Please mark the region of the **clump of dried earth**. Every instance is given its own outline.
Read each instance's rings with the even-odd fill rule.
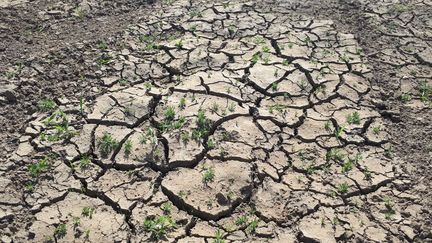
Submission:
[[[2,242],[145,242],[149,241],[190,242],[421,242],[431,241],[431,197],[432,111],[432,2],[428,0],[396,1],[349,0],[301,1],[201,1],[197,0],[133,1],[15,1],[0,1],[0,70],[1,150],[0,157],[0,234]]]

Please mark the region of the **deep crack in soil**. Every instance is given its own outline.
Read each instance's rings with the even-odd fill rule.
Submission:
[[[2,242],[146,242],[151,241],[188,242],[432,242],[431,191],[432,119],[432,4],[431,0],[391,1],[356,0],[230,1],[171,0],[155,1],[54,1],[0,0],[0,75],[1,144],[4,149],[0,153],[0,234]]]

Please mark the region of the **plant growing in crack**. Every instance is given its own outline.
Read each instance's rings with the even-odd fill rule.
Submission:
[[[353,165],[353,159],[352,161],[349,157],[343,164],[342,167],[342,173],[346,173],[350,171],[351,169],[352,171]]]
[[[307,82],[303,79],[299,81],[298,85],[302,91],[305,91],[303,92],[307,91],[308,87],[309,87],[309,83]]]
[[[345,130],[345,125],[340,125],[342,126],[339,126],[335,129],[334,134],[337,139],[340,139]]]
[[[356,111],[352,113],[347,115],[346,119],[348,124],[353,125],[351,124],[359,125],[361,122],[360,114]]]
[[[72,216],[72,222],[74,229],[80,226],[81,225],[81,221],[79,217],[76,217]]]
[[[404,93],[406,94],[402,94],[400,97],[401,101],[406,103],[407,102],[411,101],[412,100],[412,96],[410,94]]]
[[[265,38],[261,37],[262,36],[258,36],[253,39],[253,43],[255,43],[257,45],[261,45],[265,43],[266,42]]]
[[[21,72],[24,67],[24,64],[23,63],[19,63],[15,66],[14,70],[10,71],[7,71],[5,74],[8,79],[12,79],[17,77]]]
[[[274,111],[276,111],[280,113],[285,114],[286,112],[286,108],[287,110],[288,106],[281,104],[273,104],[275,105],[270,105],[268,108],[269,113],[272,114],[273,114]]]
[[[90,167],[92,158],[88,155],[84,155],[82,156],[81,157],[79,163],[79,167],[84,170],[89,168]]]
[[[24,187],[26,191],[31,193],[32,192],[35,190],[35,182],[30,181],[28,182],[24,185]]]
[[[106,42],[105,41],[101,41],[97,44],[97,48],[102,49],[100,50],[104,50],[108,49],[108,46]]]
[[[84,11],[82,8],[78,7],[74,9],[73,14],[76,17],[81,20],[83,20],[86,15],[85,9]]]
[[[124,113],[126,117],[133,117],[135,114],[133,107],[133,103],[131,102],[128,106],[124,107]]]
[[[54,235],[56,237],[61,238],[65,237],[67,233],[67,229],[66,224],[60,224],[55,228]]]
[[[183,96],[180,100],[178,107],[181,109],[184,109],[186,106],[186,100]]]
[[[172,210],[173,205],[172,204],[171,202],[166,202],[162,204],[161,207],[161,208],[165,214],[170,214]]]
[[[196,122],[196,126],[197,126],[192,132],[192,138],[196,140],[198,140],[203,138],[207,135],[209,131],[211,126],[211,122],[206,116],[204,111],[199,109]]]
[[[432,93],[432,85],[428,84],[428,82],[426,81],[421,81],[417,88],[419,92],[420,96],[420,100],[425,103],[427,103],[431,101]]]
[[[381,130],[381,126],[379,125],[372,128],[372,130],[373,134],[378,135],[380,134]]]
[[[327,150],[326,157],[326,161],[334,160],[337,161],[343,161],[345,156],[340,149],[334,148],[333,148],[328,151]]]
[[[212,198],[210,198],[206,201],[206,205],[208,209],[212,209],[215,202],[216,201]]]
[[[324,95],[326,94],[326,85],[324,84],[319,84],[317,88],[315,89],[314,93],[316,94],[320,94],[320,93]]]
[[[220,140],[223,141],[229,141],[234,139],[234,136],[229,132],[225,130],[224,129],[221,133],[221,135]]]
[[[325,218],[321,218],[321,227],[325,227],[326,223],[325,222]]]
[[[218,113],[219,109],[219,105],[215,102],[212,104],[212,108],[211,106],[210,111],[213,113]]]
[[[84,238],[88,240],[90,235],[91,230],[90,229],[86,229],[85,231]]]
[[[157,39],[157,37],[153,35],[142,35],[138,37],[140,42],[145,44],[144,50],[147,51],[151,51],[157,49],[158,47],[156,43]]]
[[[362,172],[366,180],[370,181],[372,179],[372,175],[368,168],[369,167],[365,167],[363,171]]]
[[[133,146],[132,142],[129,138],[125,143],[124,148],[124,152],[126,157],[130,157],[129,156],[131,153]]]
[[[277,91],[278,89],[278,83],[277,82],[273,82],[271,86],[271,87],[273,91]]]
[[[186,191],[180,190],[179,193],[179,197],[183,199],[188,199],[186,198],[190,195],[190,191],[184,192]]]
[[[201,17],[199,18],[203,17],[202,12],[198,10],[193,10],[189,12],[189,15],[192,17]]]
[[[234,103],[230,103],[228,106],[228,111],[233,112],[234,112],[236,108],[236,104]]]
[[[59,141],[63,139],[68,139],[76,135],[76,132],[73,132],[70,128],[69,124],[69,120],[65,112],[64,111],[59,109],[52,114],[45,120],[43,122],[45,126],[49,129],[54,129],[54,133],[51,133],[47,135],[45,132],[41,133],[41,141],[45,141],[45,139],[49,141],[50,142],[54,142]]]
[[[387,196],[386,195],[383,199],[384,204],[385,208],[386,208],[384,212],[385,218],[385,219],[390,220],[391,220],[392,216],[396,213],[393,206],[394,206],[394,204],[391,199]]]
[[[252,59],[251,57],[250,61],[252,64],[256,64],[262,56],[261,52],[256,52],[258,53],[253,54]]]
[[[384,149],[384,155],[388,158],[392,159],[394,156],[394,150],[392,146],[390,144],[390,146]]]
[[[315,173],[318,169],[319,168],[315,166],[315,162],[316,163],[314,159],[306,168],[306,173],[310,175]]]
[[[337,188],[338,192],[342,194],[344,194],[348,192],[349,188],[349,184],[345,182],[341,183],[340,183]]]
[[[182,131],[180,135],[180,138],[183,143],[187,144],[190,140],[190,136],[189,132],[183,131]]]
[[[164,119],[159,126],[162,131],[162,132],[166,132],[170,131],[174,129],[180,129],[184,124],[186,122],[185,117],[182,116],[180,117],[176,120],[176,113],[174,107],[170,106],[171,107],[168,107],[164,114]]]
[[[124,79],[119,79],[118,82],[119,85],[122,86],[126,86],[130,83],[128,79],[122,78]]]
[[[259,220],[257,219],[253,219],[255,220],[252,220],[249,224],[246,229],[246,232],[250,234],[255,233],[256,229],[258,226]]]
[[[163,152],[159,149],[153,149],[152,151],[152,155],[155,162],[159,162],[162,161],[163,157]]]
[[[287,66],[291,63],[290,62],[288,59],[284,59],[282,62],[282,65]]]
[[[225,243],[224,237],[224,233],[219,229],[218,228],[215,232],[215,234],[214,238],[213,243]]]
[[[82,208],[81,216],[82,215],[91,219],[95,211],[95,208],[91,207],[86,207],[88,206]]]
[[[211,167],[206,169],[205,170],[202,176],[202,181],[204,184],[204,185],[208,186],[209,183],[214,181],[215,177],[215,172],[214,168]]]
[[[328,119],[324,125],[324,129],[329,132],[333,131],[332,130],[331,128],[332,124]]]
[[[31,176],[35,177],[42,173],[47,171],[50,167],[50,158],[51,157],[47,156],[42,159],[38,161],[39,162],[33,164],[28,167],[28,170]]]
[[[189,31],[194,32],[196,31],[198,26],[195,24],[196,25],[192,25],[189,27]]]
[[[98,139],[98,143],[97,146],[99,149],[102,156],[103,157],[105,158],[117,147],[118,143],[112,136],[112,135],[105,131],[102,137]]]
[[[150,237],[154,240],[160,240],[166,237],[167,234],[173,231],[177,228],[177,224],[176,223],[170,216],[166,215],[163,215],[158,217],[151,219],[153,218],[146,218],[144,221],[144,231],[150,233]]]
[[[216,146],[216,141],[215,143],[214,139],[208,139],[207,144],[207,148],[210,150],[214,149]]]
[[[103,55],[96,60],[96,63],[100,66],[104,66],[110,64],[113,60],[114,59],[110,56],[104,53]]]
[[[148,140],[149,141],[154,145],[157,145],[157,142],[158,140],[155,134],[155,131],[150,127],[151,128],[147,128],[146,133],[142,133],[140,137],[140,144],[147,144]]]
[[[227,29],[228,29],[229,34],[232,36],[234,35],[237,29],[236,26],[231,24],[232,25],[229,25]]]
[[[85,101],[83,97],[80,97],[79,102],[79,107],[81,115],[84,115],[84,109]]]
[[[182,50],[184,43],[183,45],[183,40],[181,39],[179,40],[175,43],[176,48],[180,50],[181,48]]]
[[[268,55],[264,55],[266,56],[262,56],[262,61],[263,59],[264,64],[268,65],[270,62],[270,56]]]
[[[234,223],[235,223],[235,225],[239,226],[243,226],[247,224],[249,219],[248,218],[246,215],[242,215],[240,216],[236,219]]]
[[[38,107],[40,111],[46,112],[54,110],[57,106],[55,102],[53,100],[49,99],[43,99],[38,102]]]

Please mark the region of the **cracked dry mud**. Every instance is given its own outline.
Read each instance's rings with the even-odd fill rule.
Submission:
[[[366,12],[369,17],[385,24],[389,18],[396,18],[392,28],[381,30],[391,38],[400,38],[398,49],[384,48],[367,56],[349,30],[338,29],[332,20],[295,11],[296,3],[280,1],[266,3],[242,2],[170,1],[115,37],[122,47],[85,52],[82,62],[96,69],[103,92],[84,102],[78,94],[67,99],[57,99],[55,109],[35,112],[27,121],[18,146],[8,160],[19,166],[9,166],[20,179],[21,187],[16,191],[16,179],[5,175],[1,179],[0,201],[3,241],[26,242],[54,241],[59,242],[146,242],[156,238],[144,225],[144,220],[156,220],[164,215],[175,223],[160,240],[170,242],[212,242],[221,237],[227,242],[413,242],[428,238],[412,222],[421,218],[422,206],[418,196],[405,188],[411,181],[403,176],[405,160],[393,155],[390,131],[386,128],[387,120],[401,119],[394,112],[382,109],[383,103],[377,99],[381,89],[371,83],[375,76],[370,67],[378,63],[393,67],[402,80],[400,86],[401,94],[409,95],[408,106],[427,110],[429,96],[417,96],[417,84],[409,74],[418,76],[429,86],[431,82],[431,13],[416,14],[415,21],[428,26],[429,32],[414,27],[401,31],[396,25],[414,24],[414,15],[405,12],[411,9],[395,9],[396,3],[358,1],[367,7]],[[46,68],[36,63],[21,67],[19,79],[37,79]],[[415,9],[431,8],[431,1],[415,1]],[[64,226],[66,234],[59,232]]]

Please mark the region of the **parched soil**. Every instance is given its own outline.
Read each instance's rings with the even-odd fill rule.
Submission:
[[[129,0],[101,1],[0,0],[0,146],[0,242],[309,242],[432,242],[432,167],[432,0],[334,0],[212,1],[188,0],[135,1]]]

